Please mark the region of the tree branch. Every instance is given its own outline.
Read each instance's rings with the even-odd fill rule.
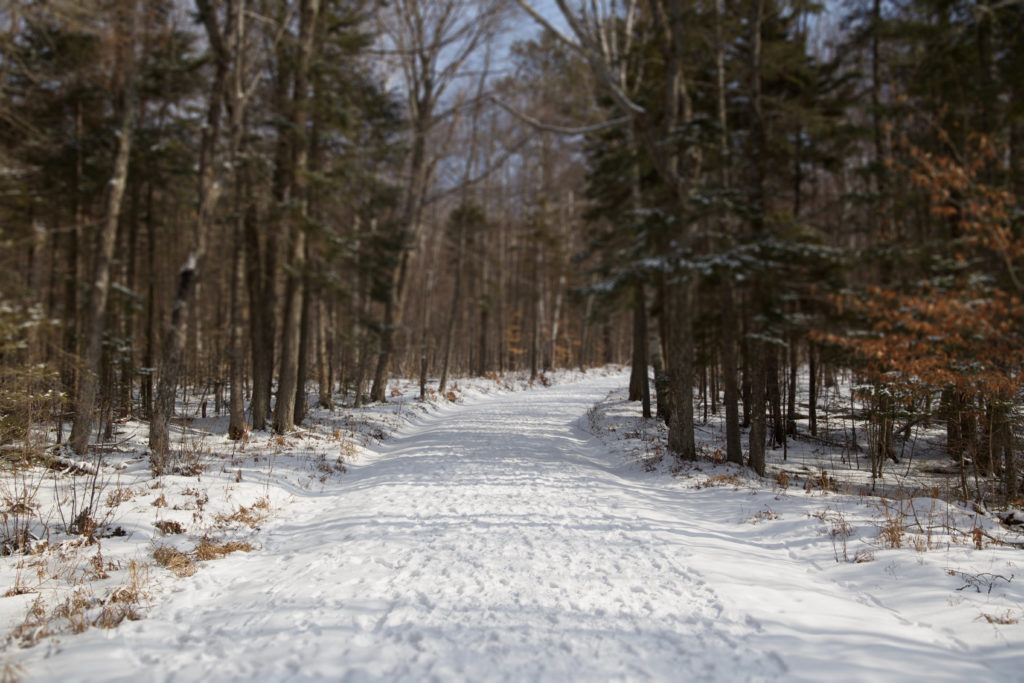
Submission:
[[[531,126],[542,131],[571,136],[584,135],[616,127],[632,122],[632,116],[625,116],[591,125],[575,127],[567,127],[545,123],[516,110],[493,95],[489,99],[510,114]]]

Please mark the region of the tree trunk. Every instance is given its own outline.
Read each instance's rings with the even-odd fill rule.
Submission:
[[[818,375],[818,353],[815,344],[811,343],[808,346],[809,373],[808,388],[808,399],[809,431],[812,436],[817,436],[817,397]]]
[[[131,305],[123,316],[121,337],[129,343],[121,352],[118,364],[120,377],[119,416],[124,417],[132,416],[132,404],[134,377],[136,373],[135,357],[136,353],[136,307]],[[125,267],[125,286],[136,298],[136,264],[138,253],[138,238],[140,230],[141,195],[142,183],[134,183],[132,187],[128,229],[128,261]]]
[[[694,438],[693,401],[694,348],[692,329],[693,300],[696,284],[692,276],[684,282],[671,286],[667,304],[669,320],[668,367],[670,387],[671,415],[669,425],[668,448],[682,460],[691,461],[697,458]]]
[[[643,281],[636,280],[633,285],[634,296],[633,307],[632,363],[629,385],[628,401],[642,401],[646,399],[649,405],[647,346],[648,340],[646,318],[646,305]],[[649,417],[648,413],[643,417]]]
[[[739,395],[737,369],[736,318],[732,280],[727,277],[723,282],[720,289],[722,324],[720,342],[720,349],[724,390],[726,441],[726,461],[742,465],[743,459],[739,420]]]
[[[328,307],[321,296],[317,298],[317,307],[316,350],[318,374],[318,402],[320,407],[329,410],[333,408],[332,393],[333,384],[328,346]]]
[[[143,413],[146,419],[151,419],[153,414],[154,384],[153,372],[155,363],[157,330],[155,273],[156,235],[156,220],[153,203],[154,199],[154,188],[152,183],[147,183],[147,208],[146,224],[147,244],[147,277],[146,310],[146,343],[143,360],[144,369],[141,388],[141,394]]]
[[[751,424],[750,419],[752,408],[751,356],[752,341],[748,340],[749,321],[744,314],[741,332],[740,343],[742,368],[741,387],[742,420],[741,427],[748,428]]]
[[[775,345],[764,349],[766,363],[765,378],[767,383],[768,397],[772,417],[771,440],[773,448],[782,447],[785,443],[785,431],[781,403],[782,399],[781,395],[779,363],[779,350]]]
[[[241,438],[244,434],[247,427],[244,416],[244,322],[242,314],[242,300],[245,284],[244,243],[244,217],[240,214],[236,219],[234,229],[234,253],[232,258],[231,279],[231,292],[229,370],[230,377],[229,398],[229,417],[228,438],[234,440]]]
[[[371,401],[385,402],[389,367],[395,350],[395,334],[401,322],[410,264],[410,249],[418,234],[427,179],[426,139],[432,117],[431,109],[421,106],[418,110],[420,115],[414,123],[413,145],[410,160],[410,182],[407,188],[402,217],[399,238],[401,253],[396,267],[391,275],[391,286],[385,305],[380,334],[379,352],[371,392]]]
[[[296,424],[301,424],[307,414],[307,404],[306,385],[309,377],[310,357],[310,347],[313,336],[312,332],[313,314],[313,294],[311,279],[307,274],[303,279],[302,305],[298,354],[296,390],[294,420]],[[307,242],[307,263],[310,256],[308,252],[308,239]]]
[[[303,283],[305,277],[307,241],[305,224],[309,214],[308,180],[309,150],[307,127],[309,116],[309,72],[320,0],[302,0],[299,8],[300,20],[298,53],[294,73],[294,83],[292,103],[292,122],[290,140],[292,162],[287,166],[292,198],[298,204],[291,212],[291,240],[286,292],[278,390],[273,422],[274,431],[280,434],[293,430],[295,423],[296,397],[300,382],[299,367],[305,289]]]
[[[557,342],[560,331],[560,327],[562,313],[563,295],[566,285],[566,275],[560,274],[558,281],[558,287],[554,294],[554,302],[553,302],[549,344],[549,350],[547,356],[547,363],[545,369],[550,371],[557,363]]]
[[[75,416],[69,441],[70,449],[79,454],[85,454],[91,433],[101,365],[102,341],[107,314],[110,274],[122,202],[127,182],[135,111],[134,96],[134,67],[129,60],[124,65],[124,82],[118,96],[121,115],[114,166],[109,186],[104,224],[98,236],[86,327],[85,350],[75,403]],[[133,52],[135,42],[134,7],[129,7],[130,15],[127,19],[129,33],[124,37]]]
[[[961,430],[962,397],[959,391],[953,388],[943,390],[941,399],[942,405],[941,412],[946,421],[946,430],[947,452],[953,460],[960,461],[964,450],[963,437]]]
[[[250,410],[253,429],[258,430],[266,429],[268,416],[270,412],[275,337],[276,329],[274,312],[276,295],[275,279],[276,263],[276,239],[269,233],[262,245],[259,225],[254,209],[246,213],[245,228],[245,248],[246,280],[249,293],[249,330],[252,361],[252,393],[250,403]]]
[[[232,165],[236,172],[235,185],[233,235],[234,252],[231,271],[229,361],[229,417],[228,438],[234,440],[241,438],[247,429],[244,412],[244,368],[245,362],[243,301],[246,284],[246,271],[247,234],[248,224],[256,222],[256,208],[252,201],[246,201],[250,184],[247,171],[241,167],[240,148],[243,135],[243,120],[242,103],[236,99],[232,104]],[[237,71],[239,67],[236,56],[236,85],[239,79]]]
[[[463,267],[465,246],[466,216],[458,216],[455,274],[451,304],[446,329],[442,361],[442,368],[438,388],[439,393],[443,396],[445,395],[452,349],[454,340],[456,323],[462,294]]]
[[[651,347],[652,351],[651,356],[654,373],[654,381],[657,407],[656,412],[657,417],[667,424],[671,421],[672,409],[669,373],[666,367],[666,350],[670,341],[670,326],[666,303],[667,298],[666,285],[663,277],[659,276],[656,287],[655,301],[652,309],[658,312],[657,321],[657,338],[652,338]]]
[[[795,334],[791,336],[789,344],[789,377],[787,395],[786,432],[787,435],[795,436],[797,430],[796,421],[796,395],[797,391],[798,351],[797,338]]]
[[[189,318],[194,314],[195,294],[204,260],[207,235],[211,225],[219,191],[216,150],[220,134],[223,93],[228,69],[227,60],[221,54],[216,61],[214,81],[209,92],[207,115],[200,143],[198,207],[191,240],[191,252],[180,272],[170,328],[167,332],[153,415],[151,420],[149,442],[154,469],[160,470],[164,465],[169,445],[169,422],[173,412],[176,392],[188,335]],[[215,20],[205,22],[210,41],[220,41],[220,35]],[[197,10],[202,14],[211,10],[202,0],[197,0]]]
[[[751,387],[749,445],[749,465],[758,474],[764,476],[766,467],[765,452],[767,432],[766,425],[766,407],[765,403],[766,395],[764,359],[764,351],[762,343],[758,341],[752,340],[748,343],[749,368]]]
[[[299,224],[295,224],[291,238],[291,247],[281,340],[281,352],[277,399],[274,407],[273,422],[273,430],[280,435],[294,429],[296,396],[298,381],[299,349],[301,338],[303,299],[303,291],[301,271],[305,268],[305,252],[306,234]]]
[[[77,397],[79,370],[74,360],[78,356],[80,343],[79,314],[79,299],[81,260],[81,236],[84,219],[83,203],[81,187],[84,170],[82,131],[82,102],[75,103],[75,148],[74,185],[72,195],[72,213],[74,224],[67,232],[66,247],[67,252],[66,259],[67,269],[64,281],[64,321],[62,347],[66,355],[61,372],[62,385],[67,395]]]

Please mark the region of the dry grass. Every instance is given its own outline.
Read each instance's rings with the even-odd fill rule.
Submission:
[[[854,527],[847,522],[845,516],[842,512],[827,507],[825,510],[809,515],[823,522],[826,526],[826,532],[832,542],[836,562],[849,561],[847,541],[856,534]],[[862,558],[858,552],[854,557],[854,562],[870,561]]]
[[[33,531],[34,524],[40,521],[45,528],[46,522],[39,517],[37,497],[43,482],[43,476],[37,472],[25,470],[13,472],[10,477],[0,478],[0,555],[8,555],[29,552],[37,538]]]
[[[234,512],[229,515],[223,514],[219,514],[215,515],[214,519],[217,525],[223,528],[236,524],[240,524],[248,526],[254,529],[258,529],[260,524],[269,516],[270,510],[270,503],[268,498],[264,497],[257,500],[247,507],[241,506]]]
[[[339,454],[341,459],[350,460],[354,460],[358,455],[358,446],[355,440],[354,435],[350,433],[349,438],[345,439],[339,437],[340,445],[340,449]]]
[[[186,533],[186,528],[179,522],[170,520],[162,520],[155,523],[154,526],[160,530],[165,535],[174,535]]]
[[[869,550],[861,549],[855,552],[854,559],[853,558],[854,563],[865,563],[870,562],[875,560],[874,553]]]
[[[111,508],[116,507],[123,503],[127,502],[133,499],[138,493],[131,488],[118,486],[108,492],[106,502],[106,506]]]
[[[52,634],[45,604],[41,597],[37,597],[28,610],[23,621],[12,629],[8,637],[22,647],[27,647],[35,644],[41,639]]]
[[[18,683],[23,680],[25,673],[23,668],[17,663],[10,661],[4,661],[0,670],[0,683]]]
[[[94,626],[108,629],[116,627],[126,620],[133,621],[141,619],[143,615],[140,607],[143,602],[148,602],[150,596],[148,590],[150,579],[148,566],[133,559],[129,564],[127,581],[114,589],[105,601],[99,615],[93,621]]]
[[[189,577],[195,574],[197,569],[191,557],[187,554],[170,546],[164,545],[160,545],[154,550],[153,555],[155,561],[160,565],[168,569],[179,578]]]
[[[765,521],[769,521],[779,519],[780,515],[769,508],[766,507],[765,509],[761,510],[750,517],[747,521],[753,524]]]
[[[1019,623],[1019,618],[1013,615],[1012,610],[1008,610],[1004,613],[998,614],[981,613],[978,619],[985,619],[988,623],[996,625],[1013,625]]]
[[[193,552],[197,560],[203,561],[220,559],[234,552],[238,551],[249,552],[255,549],[250,543],[238,541],[218,542],[213,540],[208,537],[203,537]]]
[[[812,492],[816,487],[823,492],[834,492],[838,490],[836,480],[830,477],[827,472],[823,471],[815,477],[808,477],[804,485],[804,491],[808,493]]]
[[[747,483],[738,476],[734,474],[717,474],[709,477],[702,482],[697,484],[696,488],[700,489],[724,486],[732,486],[736,488],[741,488]]]
[[[113,590],[107,599],[108,603],[138,604],[149,599],[148,587],[150,583],[149,566],[133,559],[129,563],[127,581]]]
[[[81,633],[93,627],[114,628],[124,621],[141,619],[143,614],[142,603],[148,600],[150,578],[148,568],[145,564],[132,560],[128,569],[126,582],[116,588],[104,599],[97,598],[90,584],[77,584],[50,608],[40,595],[29,608],[23,620],[10,631],[9,639],[23,647],[34,645],[41,639],[52,635]]]
[[[882,520],[879,530],[879,538],[885,548],[890,548],[894,549],[903,547],[903,541],[906,530],[903,508],[894,504],[890,505],[889,501],[882,501]]]

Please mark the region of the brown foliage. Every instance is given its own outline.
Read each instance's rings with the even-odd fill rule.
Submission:
[[[930,390],[951,387],[965,393],[1006,398],[1020,387],[1024,365],[1024,304],[1020,297],[1024,292],[1016,274],[1016,262],[1024,252],[1024,240],[1013,234],[1011,215],[1017,199],[1007,190],[993,187],[980,179],[999,163],[1000,155],[987,137],[971,136],[971,149],[966,155],[940,156],[909,146],[906,164],[889,163],[891,168],[908,176],[913,186],[925,192],[933,219],[950,224],[955,239],[951,241],[954,261],[965,265],[970,261],[997,264],[1006,276],[996,279],[974,267],[961,269],[953,282],[920,281],[909,287],[868,287],[862,293],[837,296],[832,300],[840,314],[850,313],[864,322],[867,334],[817,334],[817,340],[833,343],[851,352],[860,362],[870,381],[907,390]]]

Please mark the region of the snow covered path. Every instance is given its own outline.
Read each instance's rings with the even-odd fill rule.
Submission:
[[[618,376],[476,400],[416,421],[322,492],[304,494],[265,530],[264,550],[212,563],[182,582],[144,620],[63,640],[52,657],[33,663],[31,677],[56,680],[441,680],[905,680],[927,671],[931,680],[985,680],[994,673],[963,649],[948,632],[909,620],[870,597],[844,588],[763,527],[737,524],[737,505],[758,509],[746,491],[712,497],[631,471],[585,430],[587,409],[623,380]]]

